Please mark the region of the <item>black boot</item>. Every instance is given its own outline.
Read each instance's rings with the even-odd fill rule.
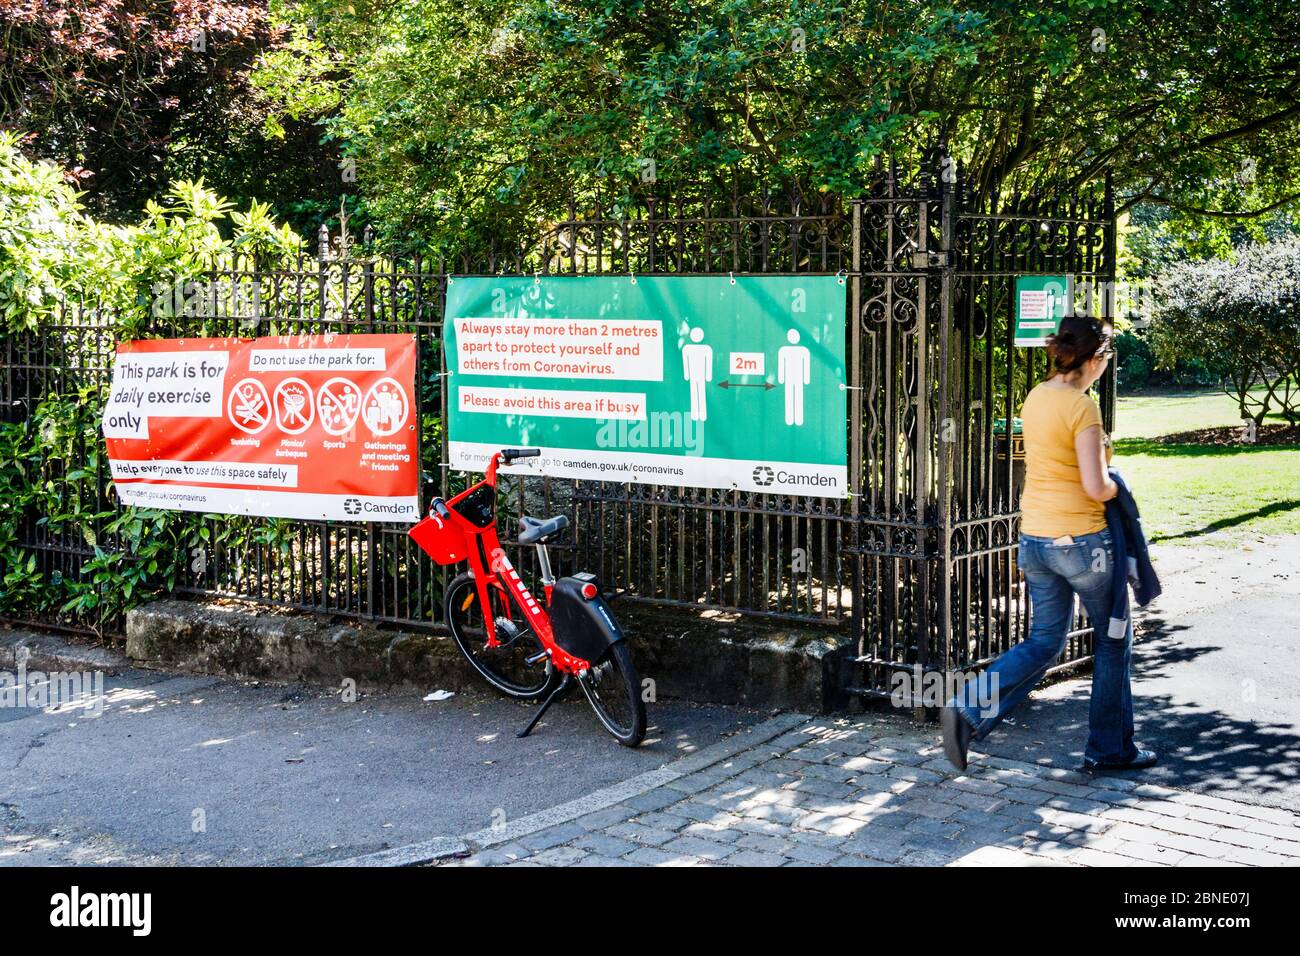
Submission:
[[[1083,769],[1087,772],[1092,773],[1109,770],[1129,770],[1144,769],[1155,765],[1159,761],[1156,752],[1149,750],[1139,749],[1133,758],[1127,761],[1096,761],[1085,759],[1083,763]]]
[[[944,706],[940,715],[943,734],[943,744],[945,756],[958,771],[966,771],[969,746],[975,732],[954,706]]]

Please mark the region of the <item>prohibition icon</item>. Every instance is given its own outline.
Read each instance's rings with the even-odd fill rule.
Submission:
[[[367,392],[362,409],[362,418],[369,429],[377,436],[388,436],[398,431],[405,422],[409,413],[408,401],[400,385],[393,378],[385,377],[373,385]]]
[[[336,377],[330,379],[318,389],[316,396],[316,406],[322,426],[327,433],[338,436],[343,435],[353,430],[360,413],[362,401],[362,390],[353,382],[344,378]]]
[[[286,434],[299,434],[307,430],[313,422],[315,415],[313,397],[310,387],[301,379],[294,377],[285,379],[276,387],[274,395],[274,409],[277,426]]]
[[[271,418],[271,402],[265,387],[260,381],[252,378],[245,378],[236,384],[231,391],[227,403],[227,416],[233,425],[248,434],[256,434],[265,428]]]

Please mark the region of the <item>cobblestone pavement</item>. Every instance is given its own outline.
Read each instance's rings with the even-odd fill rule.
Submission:
[[[1180,866],[1300,865],[1300,814],[1145,784],[1138,777],[1098,776],[973,753],[967,773],[956,773],[942,756],[935,733],[899,731],[898,724],[866,718],[802,718],[778,736],[583,815],[525,833],[467,841],[470,854],[444,860],[438,865],[587,866],[678,865],[778,866],[985,865]]]

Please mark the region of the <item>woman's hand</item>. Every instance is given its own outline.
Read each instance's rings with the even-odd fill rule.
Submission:
[[[1083,488],[1088,497],[1097,502],[1104,502],[1114,498],[1119,488],[1109,475],[1105,455],[1102,428],[1092,425],[1078,434],[1075,439],[1076,455]]]

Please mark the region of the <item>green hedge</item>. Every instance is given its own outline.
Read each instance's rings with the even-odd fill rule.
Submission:
[[[234,549],[269,545],[287,548],[288,522],[210,516],[117,506],[107,474],[100,422],[107,385],[60,374],[68,391],[45,394],[34,407],[11,409],[11,419],[0,424],[0,616],[47,619],[54,616],[98,630],[115,628],[125,608],[178,585],[215,544]],[[211,268],[233,265],[238,256],[267,268],[293,261],[301,241],[288,227],[273,221],[262,203],[238,212],[199,181],[175,183],[161,202],[150,203],[141,224],[125,227],[105,226],[88,217],[56,167],[25,158],[12,134],[0,133],[0,321],[5,335],[37,353],[57,350],[59,366],[93,366],[98,356],[76,354],[83,337],[66,336],[51,327],[63,303],[93,302],[117,341],[155,336],[151,328],[174,316],[175,298],[158,293],[199,279]],[[25,523],[34,521],[41,536],[83,544],[87,557],[75,575],[45,570],[38,551],[24,545]]]

